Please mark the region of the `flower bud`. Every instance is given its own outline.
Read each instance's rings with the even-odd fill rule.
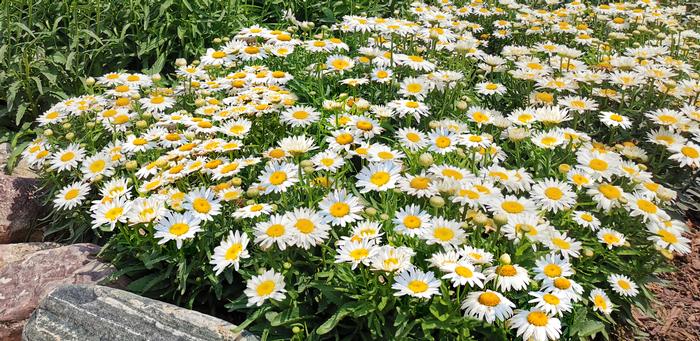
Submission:
[[[85,84],[88,86],[92,86],[94,85],[96,81],[95,78],[91,77],[89,77],[85,80]]]
[[[380,214],[379,218],[382,220],[389,220],[390,218],[388,214],[384,213]]]
[[[86,125],[87,128],[94,128],[95,126],[95,122],[94,122],[90,121],[92,122],[87,122]]]
[[[214,38],[213,41],[214,44],[220,44],[222,41],[222,39],[220,38]]]
[[[160,74],[153,74],[155,75],[151,75],[151,79],[155,82],[159,82],[162,78]]]
[[[201,98],[197,98],[195,101],[195,106],[200,107],[204,106],[205,104],[206,106],[206,102],[205,100]]]
[[[378,213],[376,209],[372,207],[368,207],[365,209],[365,213],[369,216],[374,216]]]
[[[508,218],[505,214],[499,213],[498,214],[494,214],[493,219],[495,223],[499,226],[501,226],[507,223],[508,222]]]
[[[584,248],[583,252],[584,256],[589,257],[593,257],[594,255],[594,251],[589,248]]]
[[[299,326],[295,326],[292,328],[292,332],[295,334],[298,334],[302,332],[302,328],[299,327]]]
[[[304,167],[311,167],[313,166],[313,162],[310,160],[302,160],[300,163],[301,166]]]
[[[51,129],[47,129],[44,131],[44,135],[48,137],[52,136],[53,135],[53,131]]]
[[[259,275],[260,275],[264,274],[266,270],[264,268],[261,268],[257,269],[258,276]]]
[[[136,161],[132,160],[130,161],[129,161],[125,164],[125,168],[128,170],[135,170],[137,168],[138,164]]]
[[[73,126],[69,123],[65,123],[62,125],[63,129],[67,129],[66,130],[71,128]]]
[[[144,129],[144,128],[148,127],[148,123],[144,120],[140,120],[136,122],[136,127],[140,129]]]
[[[257,197],[259,194],[259,190],[255,188],[250,188],[246,191],[246,195],[251,198]]]
[[[428,167],[432,165],[434,161],[432,155],[428,153],[424,153],[419,156],[419,164],[424,167]]]
[[[287,262],[283,263],[283,265],[284,269],[288,269],[287,270],[291,268],[292,266],[293,265],[289,262]]]
[[[487,222],[488,223],[489,218],[483,213],[479,212],[474,215],[473,220],[474,223],[480,226],[484,226]]]
[[[74,139],[75,138],[75,134],[71,132],[70,132],[65,135],[65,138],[70,141]]]
[[[466,110],[468,107],[468,103],[465,101],[461,100],[456,103],[456,107],[461,110]]]
[[[314,172],[314,167],[310,166],[306,167],[303,167],[303,172],[306,173],[310,173]]]
[[[568,173],[571,169],[571,166],[568,164],[562,163],[564,164],[560,164],[558,167],[559,172],[564,174]]]
[[[431,206],[436,208],[440,208],[444,206],[445,205],[445,201],[442,197],[438,196],[432,196],[429,201]]]
[[[510,255],[506,253],[503,253],[499,258],[500,263],[506,265],[511,264],[511,260],[512,262]]]
[[[240,186],[242,183],[242,179],[238,177],[235,177],[230,180],[232,181],[230,181],[233,186]]]

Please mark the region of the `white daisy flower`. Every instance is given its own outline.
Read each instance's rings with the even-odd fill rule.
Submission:
[[[271,215],[269,221],[259,222],[254,226],[255,243],[260,245],[263,250],[269,249],[273,244],[277,244],[277,247],[281,250],[285,250],[288,245],[292,245],[294,243],[294,239],[291,233],[292,225],[283,215]]]
[[[568,296],[564,295],[559,296],[555,294],[551,293],[543,292],[530,292],[530,295],[534,297],[534,298],[527,302],[535,304],[535,308],[545,312],[546,313],[551,316],[563,316],[563,313],[568,312],[572,310],[571,302]]]
[[[85,150],[76,143],[72,143],[65,148],[54,152],[49,160],[50,169],[59,171],[70,170],[77,168],[79,164],[83,159],[85,155]]]
[[[626,241],[625,236],[621,233],[609,228],[603,228],[597,232],[597,237],[600,242],[606,245],[608,249],[612,249],[615,247],[623,246]]]
[[[90,187],[89,184],[81,182],[77,182],[64,187],[59,191],[54,200],[54,208],[66,210],[70,210],[80,205],[90,191]]]
[[[375,244],[374,240],[368,239],[363,239],[359,240],[347,240],[340,242],[335,259],[335,263],[351,263],[353,271],[360,263],[367,266],[371,264],[372,258],[379,252],[379,248]]]
[[[639,292],[638,285],[631,280],[628,276],[617,274],[612,274],[608,276],[608,281],[611,286],[613,291],[622,296],[635,297]]]
[[[294,244],[304,249],[308,249],[311,247],[321,244],[327,239],[328,239],[331,228],[314,209],[300,207],[302,208],[295,208],[292,212],[287,212],[284,216],[285,220],[291,225],[291,231],[290,231]]]
[[[440,280],[435,277],[434,273],[430,271],[425,272],[415,267],[403,271],[397,274],[395,281],[392,285],[392,289],[396,290],[393,296],[402,296],[407,295],[419,298],[430,298],[431,296],[439,294]]]
[[[215,193],[211,189],[205,188],[199,188],[188,193],[185,198],[183,208],[191,212],[193,216],[202,221],[212,221],[213,217],[221,213],[221,205]]]
[[[446,248],[456,247],[464,243],[466,239],[466,233],[461,227],[461,222],[450,220],[440,217],[433,217],[430,223],[430,227],[426,228],[422,238],[426,240],[427,244],[438,244]]]
[[[235,231],[230,231],[228,236],[221,241],[220,245],[215,248],[210,264],[214,266],[214,271],[217,276],[229,266],[233,265],[234,269],[238,272],[240,265],[240,261],[250,257],[247,247],[250,240],[248,236],[245,232]]]
[[[561,335],[561,323],[559,319],[555,317],[551,317],[546,313],[536,308],[528,310],[523,310],[519,312],[514,316],[508,320],[508,326],[512,329],[517,329],[516,335],[524,340],[533,341],[537,341],[558,340]]]
[[[285,192],[292,186],[299,181],[298,174],[298,168],[295,164],[283,162],[282,163],[270,162],[265,167],[262,173],[258,176],[258,180],[265,189],[263,193],[267,194],[272,193],[280,193]]]
[[[155,227],[155,232],[154,237],[160,239],[157,244],[163,244],[168,242],[175,239],[178,250],[182,247],[183,241],[194,238],[196,233],[201,231],[200,224],[200,220],[195,217],[189,212],[182,214],[170,211],[168,211],[158,223]]]
[[[261,306],[268,299],[279,301],[285,300],[286,294],[285,284],[283,275],[272,270],[269,270],[260,275],[254,276],[249,280],[248,279],[244,292],[248,298],[247,306]]]
[[[488,323],[492,323],[497,320],[502,322],[512,316],[515,304],[501,294],[491,290],[487,290],[485,291],[476,291],[470,292],[462,304],[461,308],[465,310],[465,315]]]
[[[440,270],[448,273],[441,278],[452,281],[453,287],[463,286],[468,284],[469,286],[483,288],[483,282],[485,279],[485,275],[480,272],[469,262],[465,260],[461,260],[456,263],[449,265]]]
[[[613,311],[614,307],[613,303],[610,300],[607,295],[603,290],[599,289],[593,289],[590,293],[589,298],[593,305],[593,309],[602,313],[608,315]]]
[[[355,196],[347,193],[345,189],[341,189],[339,190],[335,190],[327,195],[319,204],[322,216],[325,222],[332,224],[330,225],[345,226],[348,224],[363,219],[359,214],[363,210],[363,206]]]
[[[494,266],[486,269],[484,273],[486,276],[486,282],[495,281],[495,285],[497,289],[504,291],[516,290],[517,291],[527,288],[530,282],[530,278],[526,269],[516,264],[504,264],[502,265]]]
[[[400,168],[401,167],[392,162],[387,161],[379,163],[380,162],[371,163],[366,167],[363,168],[356,177],[357,179],[356,185],[362,194],[370,191],[384,191],[395,188],[400,172]]]

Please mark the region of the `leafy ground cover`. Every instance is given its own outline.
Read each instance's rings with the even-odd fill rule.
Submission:
[[[634,327],[633,308],[649,313],[653,296],[650,290],[660,273],[673,269],[668,259],[691,252],[686,225],[674,209],[677,193],[695,182],[700,164],[698,54],[697,20],[684,7],[645,1],[609,4],[441,1],[437,4],[414,3],[399,19],[349,15],[336,25],[313,32],[299,29],[284,31],[253,25],[223,39],[194,61],[178,60],[174,77],[152,76],[136,72],[113,72],[85,82],[91,93],[59,102],[38,117],[41,135],[30,144],[23,156],[41,172],[53,206],[49,233],[78,238],[90,230],[106,242],[104,256],[133,280],[129,289],[228,318],[268,339],[388,338],[393,339],[570,339],[607,336],[617,323]]]

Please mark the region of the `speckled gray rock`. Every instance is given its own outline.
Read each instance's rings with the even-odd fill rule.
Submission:
[[[42,207],[37,200],[38,186],[38,180],[31,178],[12,176],[0,174],[0,244],[26,241],[37,238],[32,238],[33,232],[39,232],[33,235],[41,236],[41,232],[35,229],[43,211]]]
[[[0,340],[19,340],[22,328],[26,321],[41,299],[56,287],[66,284],[89,283],[99,283],[115,271],[113,267],[98,260],[94,256],[101,250],[99,246],[92,244],[78,244],[63,246],[53,243],[0,244]]]
[[[71,340],[89,341],[94,340],[127,340],[131,341],[150,340],[156,341],[193,340],[231,340],[254,341],[259,339],[248,332],[233,333],[235,326],[225,321],[207,315],[136,295],[122,290],[92,285],[67,285],[56,288],[42,301],[29,320],[23,331],[22,339],[28,341]]]

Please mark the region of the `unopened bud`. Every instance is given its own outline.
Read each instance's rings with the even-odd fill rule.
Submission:
[[[70,132],[65,135],[65,138],[70,141],[74,139],[75,138],[75,134],[71,132]]]
[[[92,86],[94,85],[96,81],[95,78],[91,77],[88,77],[85,82],[86,85],[88,86]]]
[[[129,161],[125,164],[125,168],[128,170],[135,170],[137,168],[138,164],[136,161],[132,160],[130,161]]]
[[[444,206],[445,205],[445,201],[442,197],[438,196],[432,196],[429,201],[431,206],[436,208],[440,208]]]
[[[506,265],[511,264],[511,260],[512,262],[510,255],[506,253],[503,253],[499,258],[500,263]]]
[[[365,213],[369,216],[375,216],[378,212],[375,208],[371,207],[367,207],[365,210]]]
[[[250,188],[246,191],[246,195],[251,198],[257,197],[259,195],[259,191],[257,189],[253,188]]]
[[[419,164],[424,167],[428,167],[432,165],[434,161],[432,155],[428,153],[424,153],[419,156]]]

